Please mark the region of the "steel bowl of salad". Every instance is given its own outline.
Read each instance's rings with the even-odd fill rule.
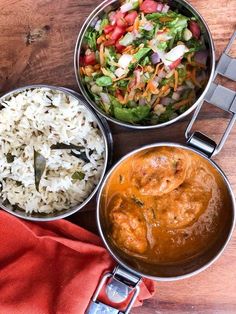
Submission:
[[[83,25],[76,44],[74,61],[77,81],[83,95],[93,108],[110,121],[123,126],[140,129],[158,128],[174,123],[194,110],[199,103],[203,101],[204,96],[213,78],[215,66],[215,58],[214,47],[211,35],[205,22],[198,12],[188,3],[182,0],[167,1],[163,2],[151,0],[127,0],[123,1],[104,1],[92,12]]]

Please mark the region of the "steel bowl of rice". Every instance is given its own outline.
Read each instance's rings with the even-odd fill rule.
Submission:
[[[17,89],[3,95],[0,99],[0,207],[12,214],[25,219],[39,221],[48,221],[66,217],[82,209],[93,197],[100,185],[109,162],[112,148],[112,137],[106,121],[95,114],[79,94],[64,88],[42,85],[35,85]]]

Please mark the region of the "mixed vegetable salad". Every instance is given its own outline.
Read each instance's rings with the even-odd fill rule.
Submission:
[[[85,34],[83,50],[79,57],[80,73],[87,90],[96,103],[106,114],[124,122],[133,124],[148,125],[164,123],[176,117],[184,112],[195,102],[197,93],[204,87],[207,81],[206,63],[208,54],[199,24],[194,18],[190,18],[170,9],[168,5],[152,0],[127,0],[117,10],[104,15],[102,19],[96,17],[90,25]]]

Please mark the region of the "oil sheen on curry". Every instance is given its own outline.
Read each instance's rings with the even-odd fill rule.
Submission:
[[[103,191],[101,202],[104,217],[109,239],[115,246],[124,253],[152,264],[160,264],[178,262],[189,259],[206,250],[214,241],[220,229],[220,224],[224,214],[224,206],[227,206],[227,192],[223,180],[218,172],[207,160],[193,152],[186,149],[165,146],[147,149],[130,156],[120,164],[116,168],[110,176]]]

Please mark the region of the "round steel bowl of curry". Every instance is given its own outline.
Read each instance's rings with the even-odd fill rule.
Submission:
[[[154,145],[140,149],[126,156],[109,172],[100,192],[98,202],[98,223],[101,235],[112,255],[124,266],[147,277],[154,277],[164,280],[178,279],[196,273],[205,268],[215,260],[222,251],[230,236],[234,225],[234,200],[230,186],[224,174],[213,162],[202,155],[187,147],[172,144]]]

